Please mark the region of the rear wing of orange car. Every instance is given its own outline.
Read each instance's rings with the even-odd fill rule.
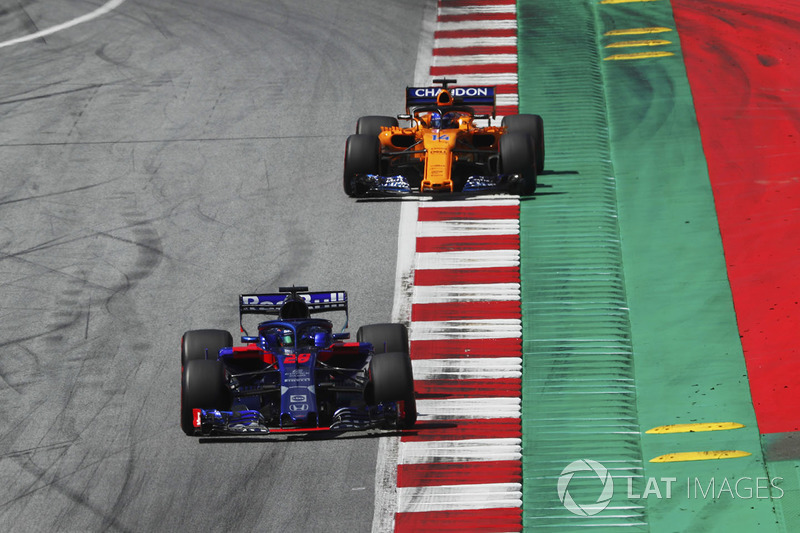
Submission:
[[[445,83],[445,87],[406,87],[406,113],[411,113],[413,108],[428,106],[438,106],[442,100],[438,97],[443,90],[450,94],[453,106],[462,106],[491,108],[491,117],[496,116],[496,86],[478,86],[448,87]]]

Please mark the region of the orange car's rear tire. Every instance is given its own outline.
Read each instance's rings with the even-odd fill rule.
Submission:
[[[358,119],[356,130],[356,134],[370,135],[377,137],[381,132],[382,127],[398,127],[398,121],[396,118],[388,116],[363,116]]]
[[[499,142],[500,170],[501,174],[518,176],[512,184],[511,192],[521,195],[530,195],[534,193],[537,185],[535,150],[532,139],[529,134],[519,133],[507,133],[501,137]]]
[[[346,142],[344,163],[343,182],[344,192],[349,196],[361,196],[365,191],[359,190],[355,177],[370,174],[376,175],[380,173],[380,143],[377,136],[361,134],[355,134],[348,137]]]
[[[537,174],[541,174],[544,169],[545,152],[544,129],[543,120],[541,116],[533,114],[520,114],[518,115],[508,115],[503,118],[501,125],[507,128],[508,133],[526,133],[533,139],[537,166]]]

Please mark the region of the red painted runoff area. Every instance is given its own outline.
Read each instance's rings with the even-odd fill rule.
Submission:
[[[800,3],[793,0],[726,0],[722,1],[672,0],[673,10],[681,40],[715,200],[736,312],[760,433],[800,431],[800,356],[798,338],[800,326],[800,145]]]

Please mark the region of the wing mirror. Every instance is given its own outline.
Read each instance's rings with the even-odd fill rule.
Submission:
[[[350,339],[350,333],[348,332],[344,332],[342,333],[336,333],[332,334],[332,338],[335,340],[345,340]]]
[[[241,342],[244,343],[256,343],[260,340],[258,336],[242,336],[241,338]]]

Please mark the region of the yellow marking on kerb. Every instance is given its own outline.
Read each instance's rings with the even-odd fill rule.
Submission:
[[[683,433],[699,432],[725,430],[738,429],[746,426],[740,423],[728,422],[722,422],[718,423],[691,423],[666,425],[653,428],[646,431],[647,434],[660,434]]]
[[[651,58],[666,57],[675,55],[671,52],[641,52],[643,53],[617,54],[603,58],[607,61],[612,60],[631,60]]]
[[[635,28],[612,30],[605,32],[603,36],[639,35],[670,32],[673,30],[672,29],[665,27],[645,27],[641,28]]]
[[[664,45],[671,44],[671,41],[665,40],[651,39],[651,40],[622,41],[608,44],[606,48],[638,47],[651,46],[659,46]]]
[[[667,454],[656,457],[649,461],[655,463],[672,462],[697,461],[704,460],[729,459],[750,456],[752,453],[738,450],[715,450],[713,451],[685,452],[680,452]]]

